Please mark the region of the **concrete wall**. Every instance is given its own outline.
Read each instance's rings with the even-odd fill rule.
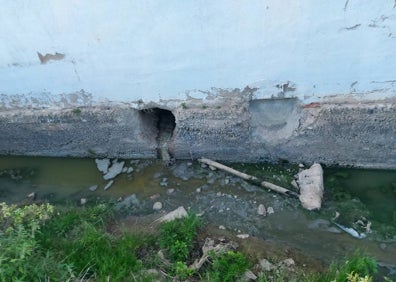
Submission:
[[[57,156],[89,156],[131,158],[155,158],[159,148],[165,144],[175,158],[194,158],[204,156],[221,160],[240,161],[287,160],[295,162],[312,162],[381,168],[396,168],[396,0],[346,0],[340,1],[318,0],[183,1],[87,0],[13,0],[2,3],[0,13],[0,154],[19,154]],[[160,147],[159,116],[138,110],[156,107],[170,110],[175,118],[175,129]]]
[[[341,1],[315,0],[294,0],[213,1],[209,0],[191,1],[146,1],[124,0],[117,1],[95,0],[42,0],[14,0],[3,2],[0,11],[0,106],[6,107],[25,106],[56,106],[81,105],[103,101],[132,102],[140,99],[144,102],[178,99],[183,100],[187,96],[205,98],[209,92],[217,94],[211,89],[258,88],[253,98],[267,98],[273,96],[297,97],[305,103],[320,101],[324,98],[339,95],[363,99],[380,99],[396,95],[396,5],[394,0],[345,0]]]

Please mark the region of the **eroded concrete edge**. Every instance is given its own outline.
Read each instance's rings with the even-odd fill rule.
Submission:
[[[176,126],[169,147],[171,155],[179,159],[192,159],[204,156],[218,160],[254,162],[287,160],[293,162],[320,162],[326,165],[339,165],[361,167],[396,169],[396,98],[377,100],[359,101],[347,97],[306,104],[297,98],[289,97],[274,97],[270,99],[254,99],[255,88],[238,89],[217,91],[215,95],[208,95],[206,99],[188,98],[184,100],[161,101],[156,103],[137,101],[129,103],[110,103],[106,101],[94,101],[89,93],[82,91],[72,94],[55,96],[37,101],[33,98],[2,96],[0,116],[0,154],[16,155],[131,158],[157,158],[157,120],[145,117],[141,110],[157,107],[171,111],[175,118]]]

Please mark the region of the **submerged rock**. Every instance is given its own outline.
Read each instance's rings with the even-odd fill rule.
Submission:
[[[299,199],[302,205],[305,209],[312,210],[320,210],[324,191],[323,178],[323,170],[320,164],[315,163],[308,169],[302,171],[297,174],[298,180],[297,180],[300,190],[300,194]]]
[[[104,174],[106,174],[108,171],[108,169],[110,165],[110,159],[95,159],[95,160],[98,170]]]
[[[125,163],[124,161],[118,162],[117,160],[113,160],[112,165],[112,166],[108,168],[108,172],[102,177],[106,180],[112,179],[114,178],[122,172],[123,168],[123,167]]]
[[[118,210],[123,209],[127,209],[131,207],[132,206],[137,206],[141,203],[140,202],[137,197],[136,194],[131,194],[133,195],[130,195],[123,200],[117,204],[115,205],[115,209]]]
[[[90,186],[88,189],[93,192],[97,190],[98,186],[99,185],[92,185],[94,186]]]

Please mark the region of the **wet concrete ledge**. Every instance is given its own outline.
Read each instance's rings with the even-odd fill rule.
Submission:
[[[372,168],[396,169],[396,99],[376,101],[352,101],[303,104],[297,98],[271,99],[253,99],[241,91],[240,95],[225,96],[206,101],[190,99],[170,106],[152,105],[143,105],[138,109],[127,105],[97,106],[85,106],[57,109],[4,109],[0,111],[0,154],[5,155],[55,156],[68,157],[152,158],[157,158],[158,150],[159,122],[165,123],[172,122],[173,131],[167,144],[170,155],[178,159],[194,159],[203,156],[223,161],[248,162],[273,161],[285,160],[291,162],[319,162],[323,164]]]

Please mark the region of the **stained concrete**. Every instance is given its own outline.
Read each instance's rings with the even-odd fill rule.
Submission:
[[[344,99],[321,103],[303,104],[298,98],[254,99],[254,89],[222,91],[218,96],[210,100],[190,99],[165,107],[158,104],[154,107],[168,110],[170,114],[162,117],[145,113],[139,109],[128,105],[95,106],[65,109],[29,109],[25,108],[3,109],[0,113],[0,154],[48,156],[95,157],[122,158],[157,158],[160,118],[174,118],[175,127],[167,143],[170,155],[178,159],[194,159],[200,157],[206,157],[218,160],[239,162],[282,161],[311,163],[316,162],[326,165],[337,165],[363,167],[396,169],[396,99],[360,102]],[[147,110],[151,105],[141,105]]]
[[[143,118],[141,112],[134,109],[119,107],[98,107],[57,110],[28,110],[4,111],[0,113],[0,154],[44,156],[96,157],[143,158],[157,158],[157,144],[154,136],[158,135],[154,120]]]

